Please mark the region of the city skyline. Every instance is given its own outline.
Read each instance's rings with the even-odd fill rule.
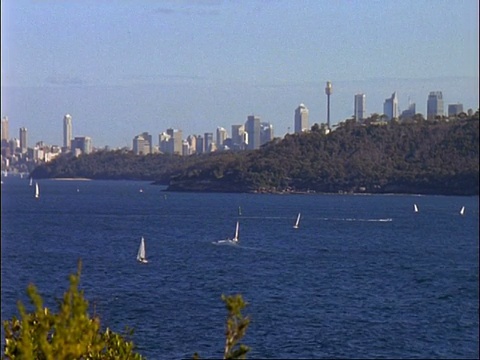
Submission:
[[[383,111],[375,112],[366,112],[367,97],[365,93],[355,94],[353,96],[352,115],[339,122],[350,119],[354,119],[360,123],[365,119],[374,114],[385,115],[389,121],[392,119],[391,113],[396,114],[392,118],[411,117],[419,113],[426,119],[432,120],[436,115],[445,116],[452,116],[452,114],[463,112],[470,110],[476,111],[479,108],[466,108],[463,103],[458,102],[450,103],[444,101],[442,91],[430,91],[426,103],[426,113],[416,111],[416,103],[412,103],[409,97],[407,108],[403,110],[398,107],[398,98],[396,90],[390,97],[384,100],[383,107]],[[246,121],[235,124],[229,124],[232,129],[231,135],[224,127],[229,125],[217,126],[215,131],[216,135],[213,139],[214,130],[205,130],[201,133],[189,133],[171,126],[167,129],[158,129],[152,132],[158,136],[158,143],[152,141],[151,134],[148,143],[151,147],[156,146],[162,152],[161,145],[164,135],[173,136],[173,132],[179,133],[175,136],[177,143],[175,147],[177,152],[181,149],[181,142],[187,140],[192,136],[201,136],[211,134],[212,140],[217,146],[219,129],[223,129],[228,134],[227,138],[233,138],[234,127],[246,127],[250,120],[256,119],[257,135],[260,133],[260,124],[268,123],[271,127],[273,132],[274,123],[264,121],[260,116],[252,114],[246,116]],[[309,130],[315,123],[327,125],[327,121],[310,123],[308,107],[302,102],[294,109],[291,126],[285,134],[275,137],[283,137],[284,135]],[[62,140],[64,149],[70,149],[70,142],[72,142],[77,138],[88,138],[91,143],[93,139],[89,136],[74,136],[73,127],[74,122],[72,117],[69,113],[65,113],[62,121],[63,129],[63,135]],[[20,133],[19,138],[13,137],[8,138],[10,123],[10,119],[8,115],[2,116],[2,138],[8,141],[16,139],[21,142],[22,136],[20,132],[28,130],[24,127],[19,127]],[[130,144],[126,144],[121,146],[114,146],[110,144],[94,145],[93,148],[101,148],[105,147],[114,148],[129,148],[135,150],[135,142],[137,138],[144,136],[152,130],[144,131],[131,135]],[[53,146],[61,146],[62,141],[49,143],[42,139],[34,139],[33,143],[41,142]],[[298,130],[301,123],[308,126],[301,131]],[[258,138],[255,143],[254,148],[258,148],[260,141]],[[357,111],[361,112],[364,117],[357,118]],[[302,121],[299,116],[303,113],[304,120]],[[437,103],[437,97],[440,97],[440,102]],[[6,120],[6,126],[3,125]],[[153,148],[150,148],[150,154]],[[248,130],[244,131],[248,134]],[[132,146],[132,138],[134,143]],[[336,124],[332,126],[335,128]]]
[[[380,2],[280,1],[271,2],[257,1],[234,2],[210,0],[196,1],[120,2],[37,2],[29,0],[2,0],[2,7],[1,116],[8,116],[13,128],[27,127],[31,140],[38,139],[53,144],[61,144],[61,135],[56,120],[68,113],[75,119],[74,134],[92,136],[95,146],[130,147],[132,137],[145,131],[155,132],[169,128],[182,129],[185,134],[200,134],[233,124],[243,123],[250,113],[274,125],[277,138],[293,130],[292,111],[302,102],[309,108],[309,124],[327,123],[325,83],[330,80],[334,89],[330,100],[332,126],[353,116],[352,94],[363,93],[367,95],[367,114],[382,113],[384,99],[397,92],[399,113],[409,108],[409,100],[416,104],[416,111],[426,116],[429,91],[442,91],[445,104],[463,103],[465,110],[478,108],[478,3],[474,1],[436,1],[433,7],[429,1]],[[377,19],[389,18],[388,25]],[[448,25],[437,19],[448,19]]]

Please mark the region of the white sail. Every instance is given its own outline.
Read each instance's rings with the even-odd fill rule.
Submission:
[[[418,212],[419,210],[418,211],[418,207],[415,203],[414,206],[414,212]]]
[[[293,227],[293,228],[297,229],[299,227],[299,223],[301,214],[299,212],[295,223]]]
[[[237,242],[239,241],[239,223],[237,220],[236,226],[235,235],[233,239],[231,240],[236,243]]]
[[[137,257],[137,261],[144,263],[146,263],[149,261],[146,259],[145,244],[144,237],[142,236],[140,245],[138,250]]]
[[[462,206],[461,210],[460,211],[460,215],[464,215],[465,211],[465,206]]]
[[[35,198],[39,198],[39,187],[37,181],[35,184]]]

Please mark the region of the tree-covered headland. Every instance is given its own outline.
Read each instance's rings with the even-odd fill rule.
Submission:
[[[376,113],[361,125],[350,119],[339,124],[334,131],[327,133],[322,125],[314,124],[309,132],[298,134],[288,134],[282,139],[277,138],[257,150],[237,152],[225,151],[199,155],[183,156],[162,154],[137,156],[127,151],[103,151],[77,157],[61,156],[49,163],[36,167],[32,174],[34,178],[84,177],[94,179],[128,179],[147,180],[166,185],[170,191],[251,192],[384,193],[403,193],[465,195],[479,195],[479,111],[471,116],[462,116],[455,119],[438,118],[429,122],[419,114],[409,121],[384,123]]]

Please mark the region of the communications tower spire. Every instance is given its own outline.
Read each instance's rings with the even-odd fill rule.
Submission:
[[[327,127],[329,131],[330,129],[330,96],[332,93],[332,85],[330,81],[327,81],[326,85],[325,92],[327,96]]]

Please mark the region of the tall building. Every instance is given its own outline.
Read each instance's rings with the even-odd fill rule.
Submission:
[[[209,153],[207,152],[212,152],[215,148],[213,144],[214,144],[213,139],[213,133],[204,133],[204,152]]]
[[[257,116],[251,115],[247,117],[247,120],[245,124],[245,131],[247,132],[248,136],[248,140],[247,149],[250,150],[259,149],[260,147],[260,118]]]
[[[397,94],[398,93],[394,92],[391,97],[386,99],[384,103],[384,113],[386,116],[388,120],[398,119],[399,116],[398,111],[398,101]]]
[[[27,141],[27,128],[23,127],[19,130],[20,145],[20,149],[21,153],[26,153],[28,148]]]
[[[333,88],[332,90],[332,85],[330,81],[327,81],[326,85],[325,92],[327,96],[327,127],[329,131],[331,129],[330,124],[330,95],[332,94]]]
[[[295,109],[294,122],[294,132],[296,133],[300,133],[306,131],[308,131],[308,125],[309,111],[303,103],[302,103]]]
[[[357,123],[362,123],[366,118],[366,98],[365,94],[361,93],[362,94],[356,94],[354,97],[354,118]]]
[[[182,135],[182,131],[177,129],[169,128],[171,129],[167,129],[166,133],[170,136],[168,143],[168,153],[181,155],[182,153],[182,142],[183,144]]]
[[[244,143],[244,137],[245,129],[244,125],[232,125],[231,128],[232,133],[231,135],[233,146],[238,149],[241,149]]]
[[[63,119],[63,146],[67,151],[72,149],[71,148],[71,142],[73,138],[72,118],[70,114],[66,114]]]
[[[196,152],[197,146],[197,137],[194,135],[189,135],[186,140],[188,142],[189,146],[189,153],[188,155],[194,154]]]
[[[159,151],[162,153],[168,153],[168,147],[170,136],[170,135],[165,132],[163,132],[159,134]]]
[[[443,116],[444,114],[444,109],[443,96],[441,91],[431,91],[428,97],[427,104],[427,120],[433,120],[438,116]]]
[[[204,139],[202,135],[197,135],[196,140],[196,147],[195,147],[197,155],[198,154],[202,154],[205,152]]]
[[[2,118],[1,123],[1,137],[2,143],[4,139],[5,140],[8,142],[9,136],[9,126],[8,117],[6,116]]]
[[[145,154],[153,154],[153,147],[152,134],[151,136],[148,132],[144,132],[141,134],[145,140],[148,144],[145,145],[148,145],[148,152],[145,152]]]
[[[216,142],[218,147],[221,148],[225,140],[227,139],[228,135],[226,129],[225,129],[222,127],[217,127],[216,134]]]
[[[457,103],[459,104],[449,104],[448,107],[448,116],[455,116],[463,112],[463,104]]]
[[[260,145],[266,144],[274,139],[273,129],[273,125],[267,122],[261,122],[260,127]]]

